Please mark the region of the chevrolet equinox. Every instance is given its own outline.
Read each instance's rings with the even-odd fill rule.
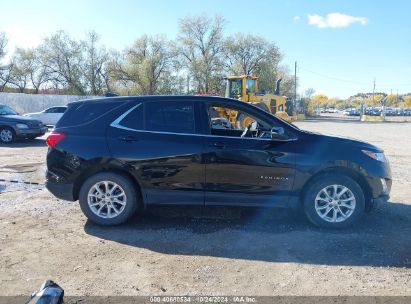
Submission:
[[[332,228],[343,228],[358,222],[366,211],[370,210],[376,203],[388,201],[392,181],[389,164],[381,149],[362,141],[314,133],[302,130],[250,104],[236,100],[216,97],[194,96],[142,96],[138,97],[114,97],[72,102],[47,139],[47,187],[56,197],[71,201],[79,200],[80,207],[89,220],[102,225],[116,225],[128,221],[137,210],[153,204],[160,205],[187,205],[210,206],[215,205],[261,207],[288,207],[303,211],[310,222],[318,226]]]

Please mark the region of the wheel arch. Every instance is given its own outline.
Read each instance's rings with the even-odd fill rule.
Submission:
[[[6,128],[12,130],[16,135],[16,131],[14,127],[10,125],[4,124],[0,124],[0,129],[2,128]]]
[[[130,180],[133,184],[139,195],[140,201],[144,206],[144,199],[143,190],[141,184],[133,174],[132,174],[125,168],[113,165],[103,165],[99,164],[89,168],[82,173],[76,180],[73,187],[73,196],[74,200],[79,200],[79,194],[81,187],[86,180],[90,177],[96,174],[101,173],[107,172],[114,173],[118,174]]]
[[[323,169],[316,173],[312,176],[310,178],[305,184],[302,189],[300,193],[300,201],[302,205],[303,203],[304,197],[308,188],[316,181],[320,178],[328,175],[337,174],[344,175],[349,177],[358,183],[362,190],[363,190],[366,207],[366,211],[370,210],[372,206],[372,191],[370,186],[363,175],[352,168],[346,167],[342,167],[334,166],[336,167],[331,167]]]

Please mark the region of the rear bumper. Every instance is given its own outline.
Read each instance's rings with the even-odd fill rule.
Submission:
[[[46,188],[56,197],[63,200],[71,201],[75,201],[74,197],[73,192],[74,185],[69,183],[60,183],[54,182],[50,180],[46,180]]]

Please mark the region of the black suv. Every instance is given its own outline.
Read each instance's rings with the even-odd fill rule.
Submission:
[[[41,121],[22,116],[9,107],[5,105],[0,104],[0,142],[8,144],[13,143],[16,139],[21,138],[33,139],[39,136],[43,135],[47,132],[47,128],[43,125]]]
[[[177,204],[207,206],[214,205],[268,207],[290,207],[303,210],[310,221],[318,226],[341,228],[354,223],[377,202],[387,202],[391,186],[391,174],[389,165],[382,150],[365,142],[304,131],[252,105],[236,100],[216,97],[192,96],[143,96],[139,97],[120,97],[86,100],[72,103],[47,139],[49,147],[47,158],[47,187],[56,197],[72,201],[79,200],[82,211],[91,221],[103,225],[115,225],[125,222],[139,209],[152,204],[163,205]],[[215,123],[224,118],[228,123]]]

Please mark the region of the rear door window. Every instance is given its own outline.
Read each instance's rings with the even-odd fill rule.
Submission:
[[[129,129],[138,130],[143,130],[144,128],[144,113],[143,109],[144,109],[143,105],[141,103],[131,108],[131,112],[126,115],[119,123],[120,125]]]
[[[156,101],[154,102],[147,102],[145,106],[145,114],[146,130],[151,131],[178,133],[186,133],[190,134],[195,133],[194,107],[193,102],[187,101]]]

